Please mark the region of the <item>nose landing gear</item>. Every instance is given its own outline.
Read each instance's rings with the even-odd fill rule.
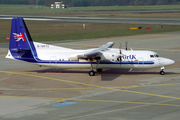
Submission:
[[[160,75],[165,75],[164,69],[166,68],[162,67],[161,68]]]
[[[165,73],[163,70],[161,71],[160,72],[161,75],[165,75]]]

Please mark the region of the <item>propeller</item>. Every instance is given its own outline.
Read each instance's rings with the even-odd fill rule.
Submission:
[[[122,53],[121,48],[122,44],[120,42],[119,51],[119,57],[116,59],[121,62],[122,60]]]
[[[119,56],[120,57],[116,58],[120,60],[121,63],[122,60],[123,55],[124,56],[122,53],[121,47],[122,45],[120,42],[119,51]],[[126,49],[127,51],[128,42],[125,42]]]
[[[127,51],[128,43],[128,42],[125,42],[126,49]]]
[[[120,47],[119,48],[120,54],[119,59],[120,57],[120,61],[121,63],[122,59],[121,53],[122,55],[121,48],[122,44],[120,42]]]

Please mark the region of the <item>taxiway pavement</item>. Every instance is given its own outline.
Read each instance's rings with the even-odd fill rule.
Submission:
[[[98,46],[110,41],[115,42],[114,48],[118,48],[120,43],[125,43],[125,40],[129,42],[128,48],[143,50],[151,50],[156,52],[161,56],[175,60],[175,64],[165,68],[166,76],[159,75],[160,68],[140,71],[134,70],[131,72],[120,70],[105,70],[101,73],[97,73],[93,78],[88,75],[88,70],[73,70],[63,69],[41,68],[37,66],[17,61],[6,59],[4,57],[7,51],[7,44],[1,44],[0,61],[0,108],[0,120],[30,120],[34,119],[53,120],[90,120],[94,119],[103,120],[107,120],[111,119],[116,120],[122,119],[123,120],[160,120],[179,119],[180,105],[180,56],[179,58],[180,51],[179,42],[180,35],[178,31],[174,33],[169,33],[120,37],[96,39],[76,41],[58,42],[50,43],[59,46],[68,47],[76,49],[80,48],[84,49],[90,46]]]
[[[40,17],[36,16],[29,16],[13,15],[0,15],[0,19],[11,19],[15,17],[23,17],[25,21],[26,20],[31,20],[48,21],[64,21],[68,22],[66,21],[73,22],[88,22],[105,23],[121,23],[138,24],[160,24],[165,25],[163,24],[170,25],[180,25],[180,19],[178,18],[109,18],[87,17],[50,17],[38,16]]]

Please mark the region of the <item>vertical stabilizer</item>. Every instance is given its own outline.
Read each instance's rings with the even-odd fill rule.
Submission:
[[[15,51],[22,50],[30,50],[30,48],[28,44],[29,41],[32,41],[31,37],[24,21],[23,18],[19,17],[15,18],[12,19],[11,31],[10,38],[10,42],[9,49],[12,50],[17,50]]]
[[[10,37],[9,50],[10,54],[8,55],[10,56],[11,53],[12,57],[16,59],[25,61],[30,62],[35,62],[35,58],[37,58],[37,53],[33,42],[29,32],[25,23],[23,19],[24,18],[19,17],[13,18],[12,21]]]

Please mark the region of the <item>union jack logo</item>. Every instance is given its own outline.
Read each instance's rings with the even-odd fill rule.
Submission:
[[[23,33],[18,34],[16,33],[12,33],[16,36],[13,37],[18,40],[16,40],[17,42],[20,41],[22,38],[23,41],[27,41],[26,40],[23,34]]]

